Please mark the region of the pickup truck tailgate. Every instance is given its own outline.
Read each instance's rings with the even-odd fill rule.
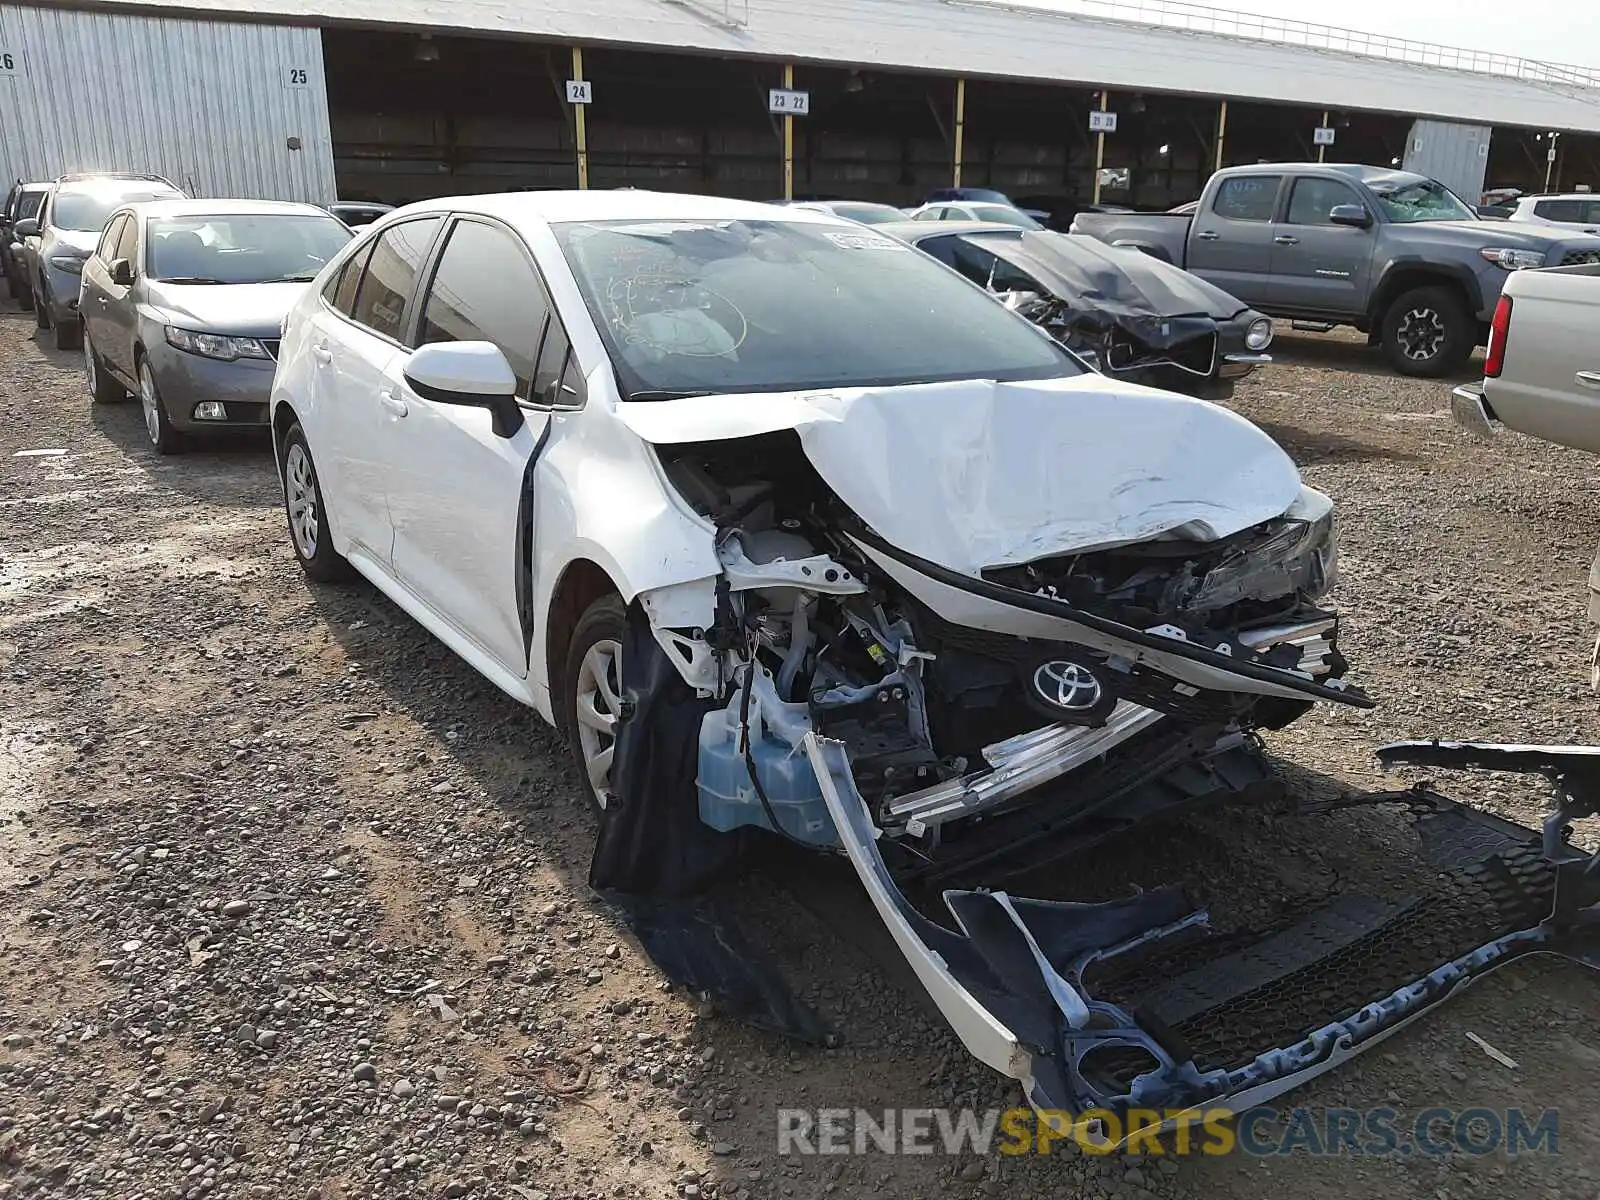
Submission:
[[[1600,452],[1600,312],[1600,263],[1512,273],[1503,294],[1511,299],[1511,313],[1501,374],[1484,380],[1484,397],[1493,416],[1517,431],[1574,448]]]

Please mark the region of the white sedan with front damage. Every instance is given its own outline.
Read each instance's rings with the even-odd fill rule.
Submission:
[[[1250,794],[1271,776],[1253,735],[1294,721],[1317,702],[1371,707],[1345,675],[1325,594],[1336,574],[1332,506],[1257,427],[1215,405],[1105,378],[944,265],[872,230],[818,213],[716,199],[622,191],[485,196],[415,204],[383,217],[338,256],[287,319],[271,407],[293,551],[313,580],[361,573],[501,689],[565,731],[602,822],[592,881],[617,893],[691,894],[763,838],[847,858],[914,973],[972,1053],[1021,1082],[1039,1108],[1178,1106],[1266,1096],[1334,1063],[1376,1027],[1360,1015],[1391,988],[1367,981],[1320,1017],[1295,1010],[1285,1031],[1246,1022],[1221,1049],[1183,1032],[1232,993],[1219,982],[1139,1005],[1093,994],[1094,971],[1177,941],[1192,949],[1207,920],[1172,886],[1095,904],[1010,896],[1003,881],[1079,853],[1136,822]],[[1283,955],[1227,974],[1234,992],[1287,965]],[[1373,932],[1386,909],[1346,915],[1339,935]],[[1420,1009],[1394,1002],[1382,1031]]]

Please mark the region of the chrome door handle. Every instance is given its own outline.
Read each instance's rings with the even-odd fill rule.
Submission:
[[[1195,235],[1198,240],[1205,240],[1209,241],[1218,240],[1220,236],[1219,232],[1206,230]]]
[[[405,417],[409,411],[407,403],[394,389],[386,388],[380,391],[379,396],[380,402],[384,409],[393,415],[399,417]]]
[[[323,346],[313,346],[311,352],[314,359],[318,362],[324,365],[331,364],[334,358],[332,351]]]
[[[1590,371],[1581,371],[1576,374],[1575,379],[1580,386],[1600,390],[1600,372]]]
[[[1287,235],[1274,236],[1274,243],[1281,245],[1291,245],[1298,244],[1299,239],[1295,237]]]

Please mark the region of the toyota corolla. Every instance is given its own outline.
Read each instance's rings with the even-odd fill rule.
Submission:
[[[272,422],[293,551],[313,581],[362,574],[502,690],[563,729],[602,826],[592,881],[619,893],[692,893],[761,838],[847,859],[910,967],[969,1050],[1022,1086],[1040,1109],[1175,1107],[1264,1099],[1377,1041],[1493,964],[1560,940],[1540,932],[1556,853],[1541,855],[1537,835],[1417,793],[1451,858],[1434,875],[1521,853],[1530,866],[1472,921],[1429,924],[1428,960],[1369,951],[1418,914],[1396,901],[1347,897],[1269,930],[1219,929],[1178,883],[1097,899],[1003,890],[1019,878],[1069,886],[1062,864],[1142,821],[1265,796],[1275,780],[1255,735],[1293,722],[1316,704],[1371,707],[1336,645],[1334,509],[1260,429],[1220,406],[1104,377],[952,270],[888,236],[824,214],[716,199],[620,191],[441,199],[390,213],[337,256],[289,315],[272,396]]]

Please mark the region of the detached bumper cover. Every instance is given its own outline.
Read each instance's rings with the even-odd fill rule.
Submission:
[[[1468,384],[1455,387],[1452,392],[1451,409],[1454,423],[1473,436],[1486,439],[1494,437],[1495,432],[1492,424],[1493,414],[1486,401],[1482,384]]]
[[[1600,794],[1600,749],[1405,743],[1380,750],[1383,761],[1540,772],[1560,781],[1562,808],[1539,832],[1458,805],[1424,787],[1351,798],[1346,804],[1404,803],[1411,808],[1421,848],[1441,882],[1428,894],[1384,899],[1348,894],[1246,945],[1235,938],[1210,941],[1208,913],[1190,906],[1179,888],[1162,888],[1104,904],[1039,901],[988,891],[945,891],[950,926],[930,920],[902,895],[886,866],[841,745],[810,736],[807,749],[845,848],[875,907],[923,985],[970,1053],[1019,1082],[1040,1111],[1081,1114],[1097,1108],[1120,1116],[1134,1107],[1179,1112],[1204,1106],[1241,1110],[1281,1094],[1376,1044],[1501,965],[1533,952],[1554,953],[1600,967],[1600,857],[1580,854],[1564,842],[1571,819],[1596,813]]]

